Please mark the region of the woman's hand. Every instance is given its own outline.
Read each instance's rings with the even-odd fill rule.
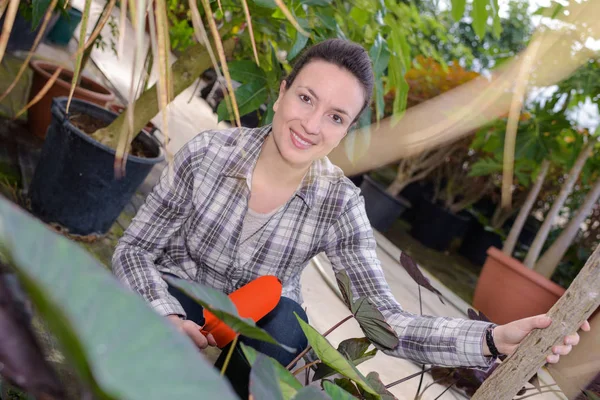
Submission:
[[[173,323],[180,331],[184,333],[191,338],[195,345],[200,349],[204,349],[209,346],[216,346],[216,342],[212,334],[205,335],[201,333],[201,327],[194,322],[190,320],[185,320],[181,318],[177,315],[168,315],[167,319]]]
[[[550,318],[545,315],[539,315],[533,317],[521,319],[507,324],[498,326],[494,328],[493,333],[494,342],[499,352],[508,355],[512,354],[527,335],[535,329],[543,329],[548,327],[552,322]],[[572,347],[579,343],[579,336],[576,332],[565,337],[562,344],[553,346],[552,349],[552,354],[548,355],[546,359],[547,363],[557,363],[561,355],[566,355],[571,351]],[[582,331],[590,331],[590,326],[587,320],[581,326]],[[491,354],[486,344],[484,342],[484,354],[489,355]]]

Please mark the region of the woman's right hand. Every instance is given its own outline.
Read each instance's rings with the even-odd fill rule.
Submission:
[[[170,321],[182,332],[192,339],[195,345],[200,349],[204,349],[209,346],[216,346],[216,342],[211,333],[206,336],[201,332],[201,327],[193,321],[189,320],[185,320],[181,318],[177,315],[168,315],[167,318]]]

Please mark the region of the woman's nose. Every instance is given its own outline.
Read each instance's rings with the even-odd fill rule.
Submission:
[[[319,113],[314,111],[311,111],[305,115],[302,121],[302,125],[304,130],[307,134],[318,134],[320,131],[321,123],[321,119]]]

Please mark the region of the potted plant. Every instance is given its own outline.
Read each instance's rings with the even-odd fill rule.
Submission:
[[[571,151],[573,156],[561,159],[571,169],[561,178],[563,182],[560,192],[554,198],[549,211],[545,214],[545,219],[528,251],[523,262],[511,256],[524,221],[529,214],[538,195],[550,167],[550,160],[543,162],[538,172],[537,181],[531,189],[504,244],[502,251],[494,247],[488,249],[488,257],[481,273],[474,295],[474,306],[486,313],[494,322],[503,323],[528,316],[546,312],[566,290],[549,279],[568,246],[572,242],[580,228],[581,222],[591,211],[593,205],[600,195],[600,182],[589,186],[590,190],[584,203],[556,241],[540,259],[540,253],[552,226],[585,166],[587,171],[593,171],[593,163],[586,163],[597,144],[596,139],[588,134],[571,130],[562,130],[558,136],[550,158],[561,161],[560,149]],[[496,302],[499,297],[504,299],[501,306]],[[537,264],[543,259],[545,263]],[[593,176],[588,172],[583,174]]]
[[[415,204],[421,201],[420,192],[402,193],[406,188],[413,183],[424,180],[452,154],[459,146],[455,143],[449,145],[426,151],[365,175],[360,186],[365,202],[366,211],[372,226],[381,231],[387,231],[398,217],[404,214],[407,209],[412,208],[412,217],[418,213],[414,208]],[[464,69],[457,63],[442,65],[438,60],[419,55],[415,58],[413,67],[407,71],[405,76],[409,89],[407,100],[407,109],[414,106],[476,78],[478,74]],[[394,106],[396,95],[396,90],[390,90],[385,97],[384,117],[394,115]]]
[[[113,167],[115,155],[115,150],[101,143],[101,138],[89,136],[104,126],[108,126],[118,115],[86,101],[74,99],[71,104],[71,111],[66,115],[67,97],[53,98],[52,122],[29,190],[32,210],[36,215],[65,232],[77,236],[100,236],[108,231],[137,188],[144,180],[154,165],[165,159],[159,144],[149,133],[142,131],[133,141],[127,161],[125,176],[116,180]],[[63,192],[66,196],[56,195]]]

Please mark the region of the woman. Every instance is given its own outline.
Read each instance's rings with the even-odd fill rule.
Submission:
[[[164,282],[160,275],[165,273],[209,285],[228,294],[261,275],[276,275],[283,284],[282,298],[278,306],[257,324],[282,343],[300,351],[306,346],[306,340],[294,316],[294,312],[307,319],[301,307],[300,274],[311,258],[324,250],[335,270],[345,270],[351,278],[354,296],[367,296],[401,337],[399,345],[386,354],[435,365],[486,367],[495,359],[487,343],[491,340],[499,353],[510,354],[531,330],[549,326],[549,318],[540,316],[498,326],[479,321],[415,316],[402,310],[389,289],[375,251],[376,245],[359,190],[326,157],[336,147],[369,104],[374,82],[369,56],[362,47],[347,41],[334,39],[313,46],[301,56],[291,73],[281,84],[272,125],[256,129],[239,128],[204,132],[189,142],[175,157],[173,178],[169,179],[166,171],[120,241],[113,258],[113,270],[120,279],[147,299],[158,312],[171,320],[201,348],[214,344],[214,338],[199,333],[203,320],[201,308]],[[237,351],[227,374],[241,397],[247,398],[248,368],[241,353]],[[246,343],[275,358],[285,366],[296,356],[273,345],[242,339]],[[554,348],[547,361],[555,362],[578,342],[578,335],[565,337],[565,344]]]

